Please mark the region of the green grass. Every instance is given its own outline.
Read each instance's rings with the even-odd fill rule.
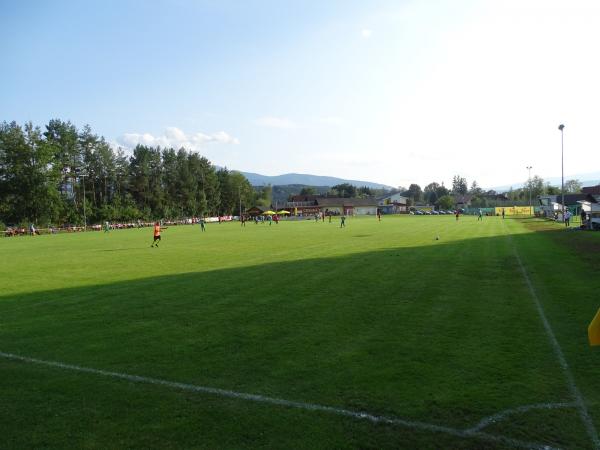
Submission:
[[[474,217],[418,217],[350,218],[344,230],[337,223],[285,222],[275,225],[208,224],[206,234],[196,226],[169,227],[159,248],[151,248],[151,229],[0,239],[2,269],[0,283],[0,352],[93,368],[312,403],[467,430],[486,417],[525,404],[573,402],[565,377],[542,324],[516,258],[517,250],[531,279],[595,424],[600,429],[600,387],[598,383],[600,353],[587,345],[586,328],[599,305],[600,234],[566,231],[557,225],[539,221],[487,218],[479,224]],[[0,358],[0,448],[514,448],[510,443],[371,422],[331,414],[215,396]],[[484,429],[491,435],[574,449],[594,448],[575,407],[549,410],[536,409],[514,414]]]

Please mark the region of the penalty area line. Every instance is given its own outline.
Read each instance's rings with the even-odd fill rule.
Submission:
[[[218,396],[311,411],[319,411],[360,420],[365,420],[374,423],[393,425],[419,430],[446,434],[464,438],[470,438],[490,442],[503,443],[518,448],[533,450],[552,450],[556,448],[541,444],[527,442],[505,436],[489,434],[475,429],[469,429],[465,430],[423,422],[379,415],[311,403],[300,402],[254,394],[245,393],[222,389],[147,377],[80,366],[59,362],[28,357],[0,351],[0,357],[10,360],[96,375],[141,383],[163,386],[176,389],[196,392]]]
[[[570,367],[567,362],[561,347],[558,341],[547,317],[544,309],[531,280],[520,257],[517,247],[511,235],[508,231],[506,226],[503,221],[503,227],[504,231],[512,245],[519,267],[535,305],[539,316],[551,345],[562,369],[567,383],[568,388],[576,404],[581,419],[583,423],[595,449],[600,450],[600,441],[597,430],[592,420],[582,394],[576,384]]]

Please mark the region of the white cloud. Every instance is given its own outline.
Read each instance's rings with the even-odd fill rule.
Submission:
[[[182,141],[186,140],[186,138],[185,133],[181,130],[175,127],[167,127],[166,131],[165,132],[165,136],[169,139],[171,139],[177,141]]]
[[[361,36],[366,39],[370,38],[372,33],[372,30],[365,28],[361,30]]]
[[[199,151],[208,144],[214,143],[225,144],[239,144],[239,140],[231,136],[224,131],[220,131],[210,134],[199,133],[192,134],[188,134],[176,127],[167,127],[163,135],[159,136],[155,136],[149,133],[126,133],[117,139],[117,145],[127,148],[132,148],[139,144],[150,146],[159,146],[165,148],[173,148],[178,149],[182,147],[188,150],[195,151]]]
[[[239,144],[239,140],[236,138],[234,138],[223,131],[218,131],[220,132],[213,133],[211,137],[214,143],[215,142],[229,144]]]
[[[285,129],[289,129],[298,128],[297,124],[289,119],[285,118],[273,117],[269,116],[267,117],[263,117],[255,120],[255,123],[260,126],[267,127]]]

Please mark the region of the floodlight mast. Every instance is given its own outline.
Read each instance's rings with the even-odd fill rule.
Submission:
[[[564,145],[563,136],[564,124],[560,124],[558,128],[561,132],[561,187],[562,219],[564,223],[565,217],[564,184]]]
[[[526,169],[528,170],[528,174],[529,194],[529,199],[530,215],[532,215],[532,195],[531,176],[531,172],[532,166],[527,166]]]

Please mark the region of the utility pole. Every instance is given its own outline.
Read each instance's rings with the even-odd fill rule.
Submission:
[[[81,174],[83,182],[83,208],[84,226],[84,230],[85,232],[87,227],[86,214],[86,208],[85,203],[86,203],[85,184],[85,174],[83,171]]]
[[[558,128],[561,132],[561,183],[562,205],[562,217],[563,223],[565,219],[564,188],[564,153],[563,134],[564,124],[560,124]]]
[[[530,214],[532,214],[532,195],[531,176],[531,172],[532,166],[527,166],[526,169],[528,170],[528,174],[529,194],[529,200]]]

